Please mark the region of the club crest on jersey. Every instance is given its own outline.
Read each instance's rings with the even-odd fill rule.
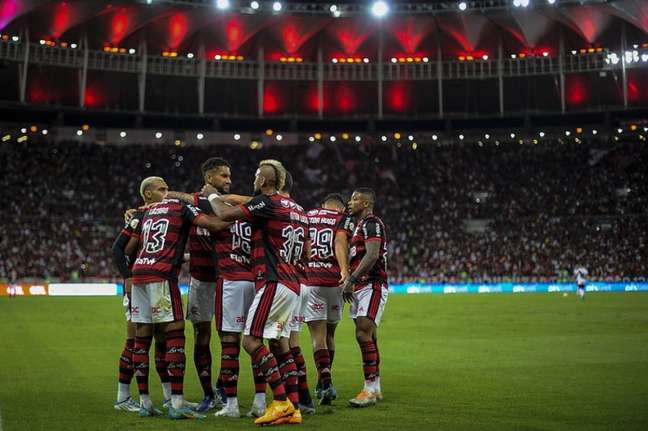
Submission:
[[[139,223],[139,219],[135,218],[133,218],[130,222],[129,224],[131,229],[136,229]]]

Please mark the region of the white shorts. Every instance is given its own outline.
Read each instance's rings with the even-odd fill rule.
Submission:
[[[147,323],[152,324],[169,322],[183,320],[183,313],[181,295],[180,291],[176,282],[163,281],[154,283],[140,284],[134,284],[132,288],[130,310],[131,308],[131,321],[137,323]]]
[[[364,285],[361,289],[354,292],[350,310],[350,318],[355,319],[358,317],[369,317],[378,327],[380,322],[388,296],[388,288],[386,284],[373,283]]]
[[[309,286],[304,290],[302,290],[302,295],[306,304],[304,313],[306,322],[319,321],[326,321],[332,324],[336,323],[340,321],[344,302],[341,289],[337,287]]]
[[[303,324],[305,320],[305,312],[307,304],[307,291],[308,287],[300,283],[300,294],[296,305],[290,320],[289,326],[290,332],[300,332]]]
[[[289,337],[290,333],[289,323],[299,299],[299,295],[284,285],[276,282],[267,282],[262,288],[257,291],[247,317],[244,334],[267,339],[277,339],[281,337]]]
[[[198,280],[191,277],[188,293],[187,317],[192,323],[211,322],[214,316],[215,300],[216,282],[207,282]]]
[[[216,286],[216,300],[215,321],[217,330],[225,332],[242,333],[245,329],[246,320],[251,306],[255,297],[255,286],[253,281],[239,281],[219,279]]]
[[[130,323],[132,318],[131,311],[131,305],[130,294],[129,294],[125,292],[123,296],[123,303],[126,321]]]

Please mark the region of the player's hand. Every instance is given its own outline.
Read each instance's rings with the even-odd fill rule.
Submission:
[[[128,225],[132,219],[136,210],[137,209],[127,209],[124,214],[124,220],[126,225]]]
[[[339,281],[338,281],[341,286],[345,284],[345,283],[349,277],[350,274],[349,271],[342,271],[341,274]]]
[[[353,301],[354,285],[348,279],[341,285],[343,298],[345,303],[350,303]]]

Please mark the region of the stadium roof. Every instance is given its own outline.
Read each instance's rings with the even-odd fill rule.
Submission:
[[[222,52],[256,56],[258,47],[263,45],[267,57],[291,55],[302,57],[307,61],[316,59],[317,48],[321,46],[325,56],[360,56],[375,59],[378,34],[384,34],[385,55],[435,55],[440,45],[445,56],[483,54],[495,56],[499,39],[503,40],[505,49],[515,52],[540,49],[557,50],[559,33],[563,33],[569,47],[619,47],[621,23],[626,23],[627,37],[640,43],[648,42],[648,1],[640,0],[607,1],[603,0],[535,0],[525,7],[529,0],[466,0],[466,11],[459,10],[459,0],[388,2],[391,11],[381,20],[370,14],[371,2],[336,2],[335,15],[331,9],[333,2],[307,2],[283,1],[281,12],[272,11],[272,2],[259,1],[259,9],[252,9],[250,3],[233,0],[182,0],[102,1],[82,0],[54,1],[32,0],[5,0],[0,7],[0,29],[2,33],[19,34],[28,29],[32,40],[40,39],[81,44],[86,38],[90,47],[114,46],[136,48],[145,41],[150,52],[175,51],[179,53],[197,52],[202,45],[208,54]],[[218,4],[229,7],[225,10],[217,8]]]

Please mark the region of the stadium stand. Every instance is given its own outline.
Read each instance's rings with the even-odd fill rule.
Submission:
[[[648,272],[648,260],[645,212],[648,196],[647,175],[648,150],[644,143],[572,142],[512,143],[423,144],[414,149],[409,143],[398,144],[314,143],[292,147],[268,146],[255,150],[240,146],[106,145],[43,141],[39,142],[10,143],[0,146],[0,163],[5,171],[0,178],[0,193],[5,207],[0,230],[0,279],[10,281],[34,279],[63,280],[118,280],[118,275],[110,259],[110,245],[121,227],[123,210],[139,205],[137,186],[143,177],[161,174],[174,190],[197,191],[202,184],[199,166],[207,157],[220,156],[232,162],[234,179],[232,191],[249,194],[256,161],[269,157],[281,159],[296,178],[296,200],[311,208],[328,192],[343,192],[347,197],[355,186],[373,186],[378,192],[378,213],[385,218],[390,235],[390,277],[394,282],[527,281],[568,280],[575,264],[587,264],[593,279],[641,281]]]

